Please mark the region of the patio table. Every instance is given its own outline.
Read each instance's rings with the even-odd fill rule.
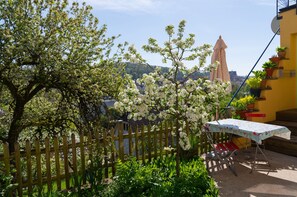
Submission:
[[[255,162],[258,151],[258,150],[262,153],[268,164],[270,166],[269,162],[266,156],[259,146],[262,142],[264,140],[270,137],[275,136],[276,136],[290,140],[291,131],[287,128],[283,126],[274,125],[270,124],[254,122],[250,121],[234,119],[221,119],[223,120],[219,120],[205,123],[207,128],[208,128],[210,132],[223,132],[233,134],[244,137],[248,138],[256,142],[256,151],[254,160],[252,166],[251,172],[254,170]]]

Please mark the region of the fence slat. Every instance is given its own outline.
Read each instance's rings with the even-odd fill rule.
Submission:
[[[74,179],[76,188],[78,185],[78,179],[77,166],[77,162],[76,147],[76,143],[75,136],[73,133],[71,136],[72,145],[71,149],[72,147],[71,151],[72,149],[72,166],[74,174]]]
[[[37,139],[35,142],[36,157],[36,161],[37,175],[37,179],[38,191],[40,195],[42,191],[42,173],[41,158],[40,143],[39,139],[38,141]]]
[[[81,161],[81,175],[83,178],[83,184],[86,184],[86,179],[84,175],[85,175],[85,156],[84,141],[84,136],[82,132],[80,135],[80,151],[81,159],[80,157]]]
[[[119,138],[118,142],[119,146],[119,157],[121,161],[124,161],[124,150],[123,135],[123,124],[122,121],[119,125],[118,123],[117,131],[118,129],[118,134]]]
[[[91,167],[92,170],[93,168],[94,163],[93,158],[93,150],[92,139],[92,135],[90,131],[88,134],[88,140],[87,145],[88,149],[87,147],[88,153],[88,163],[91,165],[89,166],[87,167]],[[92,162],[89,162],[90,160]]]
[[[46,171],[47,181],[48,191],[50,191],[52,187],[51,186],[51,168],[50,153],[50,147],[49,138],[47,138],[49,137],[45,138],[45,147],[46,155],[45,153],[46,161]]]
[[[141,139],[142,153],[142,161],[145,165],[145,151],[146,153],[145,148],[145,138],[144,131],[144,127],[142,124],[141,129]]]
[[[107,141],[107,136],[106,131],[107,130],[103,129],[103,143],[104,159],[104,163],[105,171],[104,169],[105,178],[108,178],[109,177],[108,172],[108,157],[107,146],[108,142]]]
[[[15,152],[15,156],[16,172],[16,176],[18,177],[16,177],[18,185],[18,196],[23,196],[22,189],[23,186],[22,179],[21,163],[20,159],[21,157],[20,152],[20,148],[18,143],[16,143],[14,144]]]
[[[129,141],[128,139],[129,143],[129,156],[132,156],[133,154],[133,147],[132,134],[132,130],[131,125],[129,128],[128,126],[128,131]]]
[[[65,179],[66,185],[66,189],[69,189],[70,187],[70,180],[69,182],[70,178],[69,172],[68,157],[68,147],[67,136],[63,136],[63,151],[64,167]]]
[[[5,174],[8,176],[10,173],[10,158],[9,147],[8,143],[3,143],[3,148],[4,160],[5,170]]]
[[[171,122],[170,125],[170,133],[169,131],[170,135],[170,146],[173,147],[174,147],[174,141],[173,132],[175,134],[176,133],[175,130],[172,129],[175,129],[173,125],[173,122]],[[174,155],[174,151],[173,150],[171,154]]]
[[[134,135],[135,135],[135,155],[137,160],[139,160],[139,128],[137,125],[136,128]]]
[[[157,147],[157,131],[156,127],[154,127],[153,132],[153,141],[154,145],[153,143],[154,147],[154,157],[156,160],[158,152]]]
[[[112,127],[111,132],[111,158],[112,172],[112,176],[115,176],[115,139],[114,134],[114,130]]]
[[[163,154],[163,148],[164,150],[163,143],[163,130],[164,132],[163,127],[163,123],[161,123],[159,130],[159,140],[160,152],[160,156],[159,154],[160,158]],[[168,139],[167,134],[168,130],[167,132],[167,127],[165,123],[165,141],[164,143],[165,147],[168,147]],[[165,151],[166,156],[167,155],[167,151]]]
[[[27,167],[27,173],[28,187],[28,191],[29,197],[32,193],[32,169],[31,154],[31,145],[29,141],[30,140],[26,140],[26,151]]]
[[[169,139],[168,141],[169,137],[168,132],[169,134],[168,129],[168,124],[169,123],[165,122],[165,147],[169,147],[169,141],[168,143]],[[166,155],[168,155],[168,151],[166,151]]]
[[[146,140],[148,148],[148,161],[151,162],[151,154],[152,148],[151,143],[152,145],[151,140],[151,127],[149,124],[147,127],[147,140]]]
[[[59,152],[60,154],[59,147],[59,142],[57,137],[54,137],[54,146],[55,160],[56,176],[56,181],[57,187],[60,192],[61,188],[61,177],[60,162],[60,156]]]

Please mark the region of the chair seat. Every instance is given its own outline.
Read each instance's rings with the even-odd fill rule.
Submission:
[[[230,141],[228,142],[227,142],[215,144],[215,149],[218,151],[230,151],[232,152],[236,150],[239,150],[239,147],[231,141]]]

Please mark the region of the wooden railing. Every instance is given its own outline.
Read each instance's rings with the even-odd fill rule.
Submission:
[[[96,170],[101,169],[103,179],[115,176],[115,165],[118,158],[124,161],[129,157],[134,157],[144,163],[164,155],[174,154],[174,152],[166,151],[164,147],[175,147],[175,139],[172,134],[173,128],[173,124],[162,124],[157,127],[153,126],[130,126],[126,124],[118,124],[115,128],[108,131],[104,130],[99,131],[93,134],[83,135],[77,135],[73,134],[69,137],[65,136],[59,138],[55,137],[51,139],[47,138],[43,141],[37,140],[34,142],[26,141],[24,148],[20,148],[18,143],[15,144],[15,152],[10,154],[8,148],[8,144],[3,144],[3,153],[0,153],[0,162],[4,163],[4,169],[0,169],[8,175],[13,174],[14,180],[18,185],[17,193],[21,197],[24,193],[30,195],[38,189],[46,190],[50,190],[54,187],[56,190],[69,189],[79,182],[85,183],[87,182],[85,174],[95,167]],[[201,135],[198,139],[197,155],[209,151],[209,146],[204,135]],[[224,140],[224,135],[217,135],[216,138],[220,141]]]

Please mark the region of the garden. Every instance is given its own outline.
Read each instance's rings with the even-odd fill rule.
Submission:
[[[186,34],[186,21],[181,21],[177,28],[169,24],[165,29],[168,40],[162,45],[152,38],[148,38],[148,44],[142,47],[145,52],[159,54],[165,66],[170,66],[168,72],[162,73],[160,67],[153,67],[154,71],[134,81],[125,72],[125,62],[131,62],[152,67],[143,58],[133,45],[126,43],[116,45],[117,36],[106,37],[107,26],[103,25],[99,28],[99,20],[91,14],[92,8],[84,3],[80,5],[74,1],[71,6],[67,1],[3,1],[0,7],[1,48],[0,75],[1,97],[0,102],[1,112],[0,121],[1,159],[0,173],[1,179],[0,196],[164,196],[218,196],[218,189],[206,170],[203,161],[199,156],[209,150],[203,136],[203,125],[213,119],[215,114],[228,94],[227,90],[230,84],[219,81],[211,81],[203,77],[196,79],[192,77],[198,73],[208,72],[219,64],[206,65],[207,59],[212,54],[212,48],[208,43],[196,47],[194,34]],[[113,108],[109,109],[103,102],[112,99],[116,100]],[[127,119],[128,125],[118,124],[118,119]],[[188,152],[194,149],[197,153],[189,157]],[[187,65],[191,62],[196,62],[190,69]],[[224,140],[223,134],[219,139]]]

